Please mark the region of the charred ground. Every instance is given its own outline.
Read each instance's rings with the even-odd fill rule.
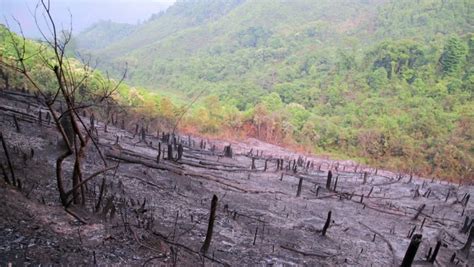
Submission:
[[[347,265],[380,266],[400,265],[413,235],[422,234],[422,240],[415,261],[426,265],[427,254],[433,254],[437,240],[442,242],[434,265],[457,264],[471,267],[473,260],[462,249],[472,229],[473,205],[468,196],[474,192],[472,184],[455,184],[377,170],[348,161],[341,162],[299,154],[252,139],[241,143],[218,140],[206,140],[193,136],[159,134],[122,128],[119,124],[106,126],[102,121],[95,122],[95,137],[101,152],[111,165],[118,164],[117,168],[93,179],[87,186],[85,205],[74,205],[66,212],[59,201],[54,171],[55,160],[62,151],[62,140],[53,124],[48,122],[47,109],[39,103],[34,95],[18,91],[1,90],[0,95],[0,126],[16,180],[16,187],[0,180],[0,264],[120,264],[143,265],[150,264],[209,265],[303,264],[321,266]],[[218,198],[212,241],[206,254],[200,253],[207,231],[211,202],[214,195]],[[84,164],[88,176],[100,169],[98,149],[90,144]],[[5,151],[2,147],[0,160],[11,183],[12,178]],[[329,169],[334,176],[328,190],[326,185]],[[321,232],[327,223],[328,211],[331,215],[325,236]],[[230,145],[232,157],[226,157],[224,152]],[[182,146],[182,157],[178,161],[178,148]],[[169,159],[168,148],[175,150]],[[83,119],[89,121],[90,112]]]

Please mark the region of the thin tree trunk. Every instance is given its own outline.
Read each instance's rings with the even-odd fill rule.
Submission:
[[[330,169],[328,172],[326,185],[326,189],[331,190],[331,187],[332,173]]]
[[[303,178],[300,178],[299,181],[297,192],[297,193],[296,197],[300,197],[302,188]]]
[[[205,241],[201,249],[202,254],[206,254],[209,248],[211,242],[213,231],[214,222],[215,218],[215,214],[216,212],[218,199],[216,195],[213,195],[213,197],[211,203],[211,210],[209,219],[208,228]]]
[[[3,133],[0,132],[0,137],[4,151],[7,161],[8,167],[10,170],[10,172],[12,180],[12,184],[15,186],[17,184],[14,171],[12,162],[11,161],[7,146],[4,138]]]
[[[330,210],[328,213],[327,219],[324,226],[322,231],[322,235],[325,236],[328,228],[329,228],[330,223],[331,219],[331,215],[332,213]]]

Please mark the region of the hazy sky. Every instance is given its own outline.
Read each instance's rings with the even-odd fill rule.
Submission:
[[[83,30],[92,24],[100,20],[109,20],[134,24],[147,19],[153,14],[163,10],[173,4],[177,0],[78,0],[50,0],[51,8],[56,21],[66,26],[69,25],[69,9],[72,15],[73,31],[76,32]],[[4,24],[8,19],[10,26],[16,30],[12,17],[13,16],[18,19],[21,23],[26,36],[31,37],[39,37],[34,21],[30,12],[34,12],[38,0],[0,0],[0,23]]]

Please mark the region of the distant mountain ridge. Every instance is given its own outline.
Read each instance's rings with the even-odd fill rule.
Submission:
[[[409,1],[367,0],[355,1],[349,0],[321,1],[303,0],[281,1],[265,0],[179,0],[165,12],[161,12],[142,24],[135,27],[125,24],[119,24],[105,21],[97,24],[76,36],[78,51],[96,54],[103,62],[102,67],[111,70],[115,64],[127,62],[130,64],[130,78],[134,83],[148,86],[154,88],[163,81],[159,74],[160,70],[174,64],[177,59],[195,59],[199,61],[203,56],[228,55],[254,48],[263,49],[270,49],[279,54],[275,60],[279,62],[309,50],[311,54],[317,48],[339,47],[343,49],[358,49],[382,39],[393,38],[431,38],[437,34],[449,34],[455,32],[471,32],[473,25],[472,5],[467,1],[457,0],[445,4],[446,1]],[[443,17],[447,11],[455,14]],[[465,10],[463,14],[456,14],[460,10]],[[152,75],[151,69],[159,72]],[[429,25],[436,23],[440,25]]]
[[[107,21],[101,20],[84,30],[81,34],[81,38],[75,38],[76,44],[75,42],[76,47],[80,47],[82,49],[91,50],[100,49],[107,46],[112,43],[117,42],[127,37],[140,26],[124,23],[119,23],[113,22],[109,20]]]

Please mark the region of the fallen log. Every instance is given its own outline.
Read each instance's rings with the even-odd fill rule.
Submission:
[[[150,168],[155,169],[170,171],[180,175],[184,175],[184,170],[174,167],[167,165],[162,164],[158,165],[158,164],[150,160],[150,162],[149,162],[121,154],[121,155],[107,151],[105,154],[107,158],[122,161],[127,163],[138,164],[143,165]]]
[[[280,247],[283,249],[300,254],[304,256],[311,256],[316,257],[327,258],[332,256],[334,255],[328,254],[321,254],[312,252],[308,252],[302,251],[294,248],[288,247],[290,246],[281,245]]]

